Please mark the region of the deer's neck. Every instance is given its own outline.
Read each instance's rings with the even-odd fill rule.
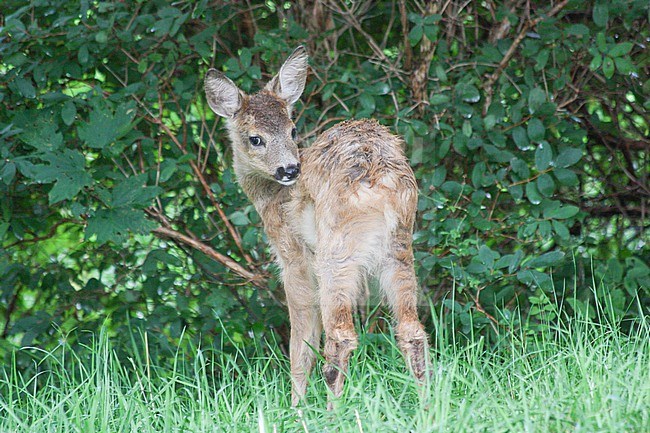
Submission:
[[[277,182],[265,178],[254,172],[247,170],[243,167],[235,165],[235,172],[239,183],[263,220],[264,225],[267,230],[279,223],[282,219],[282,204],[290,199],[289,188],[281,186]]]

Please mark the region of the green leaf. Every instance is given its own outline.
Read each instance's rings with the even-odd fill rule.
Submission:
[[[542,203],[542,207],[544,218],[548,218],[548,215],[552,212],[558,209],[562,204],[559,200],[544,200]]]
[[[609,50],[608,55],[615,58],[623,56],[629,53],[633,47],[633,43],[631,42],[624,42],[615,45]]]
[[[89,53],[88,46],[86,45],[82,45],[79,49],[77,55],[77,60],[78,60],[80,64],[84,64],[88,63],[89,59]]]
[[[539,221],[538,229],[539,233],[540,236],[544,239],[548,239],[551,237],[552,233],[552,227],[549,221]]]
[[[465,145],[468,150],[475,150],[479,148],[484,146],[484,144],[483,140],[477,137],[473,137],[466,141]]]
[[[543,174],[537,178],[537,188],[541,194],[547,197],[551,197],[555,190],[555,183],[552,177],[548,174]]]
[[[538,170],[541,171],[545,170],[549,167],[553,157],[552,149],[549,143],[543,140],[538,146],[535,153],[535,165]]]
[[[486,273],[488,269],[486,265],[482,263],[475,257],[473,257],[469,265],[465,268],[468,273],[475,274],[481,274]]]
[[[76,150],[64,149],[59,153],[49,153],[40,158],[50,164],[46,165],[36,165],[32,168],[35,181],[46,183],[55,182],[54,186],[49,193],[49,203],[53,204],[65,199],[69,199],[77,195],[83,187],[92,185],[93,181],[91,176],[84,170],[85,162],[85,156]]]
[[[512,134],[513,140],[519,149],[524,150],[528,149],[530,143],[526,131],[523,127],[517,127],[512,130]]]
[[[86,142],[89,147],[101,149],[127,134],[131,129],[131,123],[136,113],[135,105],[132,103],[120,104],[114,112],[103,103],[95,101],[93,110],[90,113],[89,123],[84,123],[78,127],[78,132],[79,138]]]
[[[16,170],[16,164],[13,162],[5,162],[0,171],[0,180],[7,185],[11,184],[15,176]]]
[[[555,232],[560,238],[565,240],[570,238],[570,234],[569,230],[566,225],[562,222],[555,220],[551,221],[553,229]]]
[[[559,251],[551,251],[533,259],[527,262],[525,266],[529,268],[539,268],[552,266],[559,263],[564,257],[566,253]]]
[[[596,55],[595,55],[589,65],[590,70],[595,71],[600,68],[603,62],[603,57],[600,53]]]
[[[572,217],[576,215],[579,211],[578,207],[571,205],[560,207],[544,213],[544,217],[550,219],[567,219]]]
[[[471,202],[478,205],[481,205],[482,203],[486,198],[486,192],[482,189],[481,189],[474,191],[471,195]]]
[[[254,65],[249,68],[246,72],[250,78],[251,77],[254,80],[258,80],[262,78],[262,70],[258,65]]]
[[[591,319],[595,319],[595,314],[594,309],[591,305],[588,299],[583,301],[579,299],[572,297],[567,297],[566,300],[573,310],[577,313],[582,317],[587,317]]]
[[[411,124],[412,128],[417,135],[421,136],[425,136],[429,131],[429,125],[428,125],[424,122],[417,119],[411,119]]]
[[[36,94],[36,90],[30,80],[22,77],[18,77],[15,81],[16,86],[19,92],[22,96],[26,98],[31,99],[35,98]]]
[[[411,46],[414,46],[418,44],[421,40],[423,36],[423,26],[418,24],[414,26],[411,30],[408,35],[409,43],[410,41]]]
[[[602,27],[606,26],[609,18],[608,9],[608,3],[604,1],[597,1],[593,8],[593,12],[592,14],[594,22],[597,26]]]
[[[429,25],[430,26],[436,24],[441,21],[443,15],[439,14],[432,14],[426,16],[423,21],[425,25]]]
[[[556,168],[553,172],[553,174],[561,186],[574,186],[578,185],[579,181],[577,175],[571,170],[563,168]]]
[[[515,258],[513,254],[509,254],[503,256],[497,260],[494,266],[495,269],[500,269],[508,267],[512,264]]]
[[[415,134],[412,126],[408,125],[404,130],[403,133],[403,137],[405,142],[410,146],[414,145],[415,138]]]
[[[486,171],[487,170],[486,163],[481,161],[475,165],[473,170],[472,171],[472,177],[471,175],[472,182],[475,188],[480,188],[482,185],[483,175]]]
[[[142,266],[142,271],[147,275],[154,275],[159,271],[158,267],[158,263],[162,263],[167,265],[179,267],[182,266],[182,262],[179,258],[169,254],[166,250],[162,249],[157,249],[150,251]]]
[[[4,237],[10,226],[10,224],[6,222],[1,222],[0,225],[0,240],[4,239]]]
[[[249,48],[242,48],[239,54],[239,60],[244,70],[249,68],[251,64],[252,60],[252,54]]]
[[[616,258],[612,258],[607,261],[607,265],[605,273],[605,279],[608,281],[617,283],[622,281],[624,273],[624,269],[620,262]]]
[[[635,295],[639,287],[646,287],[650,286],[650,268],[642,259],[635,257],[630,257],[625,260],[628,269],[624,279],[624,286],[631,295]]]
[[[77,113],[75,105],[71,100],[67,100],[63,105],[61,112],[61,116],[64,123],[69,126],[74,122]]]
[[[96,243],[103,244],[110,241],[119,244],[128,239],[130,233],[134,233],[145,234],[156,228],[156,224],[146,219],[143,211],[126,208],[118,208],[114,209],[100,209],[93,215],[89,217],[85,233],[85,239],[89,240],[92,236],[96,236]]]
[[[486,153],[491,161],[493,161],[501,163],[505,163],[510,161],[514,156],[511,152],[499,150],[496,146],[489,144],[483,146],[486,151]]]
[[[564,148],[555,159],[555,166],[561,168],[565,168],[573,165],[577,163],[582,157],[582,150],[577,148]]]
[[[14,125],[22,130],[18,137],[24,142],[42,152],[54,151],[60,148],[63,143],[63,135],[57,131],[58,125],[55,120],[54,113],[46,109],[40,110],[26,110],[18,113],[13,119]]]
[[[433,105],[438,105],[446,103],[448,103],[450,100],[449,96],[448,96],[444,94],[440,93],[438,94],[434,94],[430,99],[430,103]]]
[[[530,91],[528,99],[529,107],[531,113],[535,113],[538,109],[546,100],[546,94],[540,87],[535,87]]]
[[[540,105],[535,114],[541,117],[550,117],[554,115],[557,109],[557,105],[555,103],[546,101]]]
[[[550,277],[544,273],[534,270],[520,270],[517,274],[517,279],[521,282],[528,285],[533,285],[542,286],[546,285],[549,281]],[[533,309],[530,310],[533,311]]]
[[[446,83],[448,80],[447,74],[444,67],[442,65],[438,64],[437,64],[434,71],[436,76],[439,80],[442,83]]]
[[[177,162],[172,157],[163,161],[160,166],[160,179],[159,177],[160,182],[167,182],[177,170]]]
[[[609,79],[613,76],[615,69],[615,65],[614,61],[611,57],[607,56],[604,58],[603,67],[603,72],[606,78]]]
[[[495,128],[494,127],[496,124],[497,120],[495,116],[491,114],[487,114],[483,119],[484,125],[486,131],[490,131]]]
[[[450,149],[452,141],[451,139],[445,139],[439,144],[436,154],[437,152],[437,157],[440,159],[444,158],[448,153]]]
[[[524,225],[523,229],[523,233],[524,237],[529,237],[533,235],[534,235],[538,228],[538,222],[536,221],[532,221]]]
[[[373,95],[385,95],[389,93],[391,89],[389,85],[387,83],[383,82],[379,82],[372,85],[366,86],[364,90],[369,93]]]
[[[359,99],[361,106],[370,113],[374,112],[376,107],[375,100],[373,96],[366,92],[364,92],[360,95]]]
[[[438,38],[438,31],[439,29],[437,25],[436,25],[430,24],[432,25],[425,25],[424,28],[424,33],[428,40],[432,42],[436,42]]]
[[[636,68],[632,61],[626,57],[616,57],[614,61],[617,71],[621,74],[626,75],[635,72]]]
[[[408,14],[408,17],[409,21],[417,25],[422,25],[424,22],[424,18],[419,14],[411,12],[411,13]]]
[[[477,87],[472,84],[466,84],[461,87],[461,99],[465,102],[472,103],[477,103],[480,99],[480,93]]]
[[[585,36],[589,35],[590,31],[588,27],[586,25],[582,24],[572,24],[574,25],[570,25],[567,29],[567,35],[576,36]]]
[[[528,182],[526,185],[526,195],[530,203],[537,205],[541,203],[542,199],[542,197],[537,189],[536,184],[535,182]]]
[[[550,50],[546,49],[540,51],[536,57],[536,64],[534,68],[537,71],[544,69],[548,61],[550,53]]]
[[[493,268],[495,259],[499,258],[499,253],[491,250],[488,246],[482,245],[479,249],[478,253],[478,257],[481,262],[488,268]]]
[[[431,183],[434,187],[439,187],[445,180],[447,173],[446,167],[441,165],[442,166],[439,166],[435,167],[432,178]]]
[[[95,34],[95,41],[100,44],[106,44],[108,41],[108,35],[106,31],[102,30]]]
[[[116,186],[112,191],[111,207],[135,207],[142,208],[150,205],[153,199],[162,192],[162,188],[155,186],[145,186],[147,175],[142,174],[137,176],[133,176],[125,179]]]
[[[528,136],[530,140],[534,142],[538,142],[543,140],[545,136],[545,128],[541,120],[537,118],[533,118],[528,121],[527,130]]]
[[[247,215],[243,212],[241,211],[235,211],[230,215],[228,219],[235,225],[238,226],[246,226],[251,224],[251,222]]]
[[[527,164],[522,160],[518,158],[513,158],[510,162],[512,169],[517,176],[521,179],[527,179],[530,175],[530,170]]]
[[[457,199],[461,195],[463,190],[463,186],[459,183],[454,181],[447,181],[442,184],[441,190],[447,194],[447,197],[453,200]]]
[[[516,200],[521,200],[523,197],[523,188],[519,183],[518,185],[514,185],[508,186],[508,191],[511,196]]]
[[[463,133],[466,137],[470,137],[471,136],[473,131],[472,126],[469,120],[465,120],[463,123],[462,127],[462,131]]]
[[[604,31],[602,31],[597,33],[596,38],[596,46],[598,50],[602,53],[606,52],[608,47],[607,42],[606,36]]]

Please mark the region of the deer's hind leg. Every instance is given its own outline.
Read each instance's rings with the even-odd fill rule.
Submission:
[[[343,234],[337,234],[328,241],[325,249],[321,251],[317,259],[317,272],[322,318],[325,334],[325,341],[324,350],[325,364],[323,370],[324,377],[333,397],[338,398],[342,393],[350,356],[353,350],[358,346],[357,335],[354,328],[353,315],[361,286],[361,262],[347,246],[352,241]],[[331,401],[327,407],[331,408]]]
[[[417,380],[421,382],[426,379],[429,361],[429,355],[427,335],[419,319],[417,309],[417,280],[413,265],[413,253],[411,245],[411,234],[409,230],[402,228],[398,228],[390,243],[388,251],[381,268],[379,278],[381,288],[391,307],[397,322],[396,336],[399,347],[404,356],[411,371]]]

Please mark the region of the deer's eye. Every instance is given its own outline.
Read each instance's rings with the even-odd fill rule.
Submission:
[[[252,136],[248,138],[250,139],[249,140],[251,144],[251,145],[256,147],[263,146],[265,145],[263,140],[258,136]]]
[[[291,132],[291,136],[294,141],[297,137],[297,131],[295,127],[294,127]]]

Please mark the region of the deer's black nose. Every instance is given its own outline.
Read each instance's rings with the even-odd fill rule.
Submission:
[[[279,167],[276,171],[275,176],[276,180],[281,181],[288,181],[296,179],[300,173],[300,164],[291,164],[285,167]]]

